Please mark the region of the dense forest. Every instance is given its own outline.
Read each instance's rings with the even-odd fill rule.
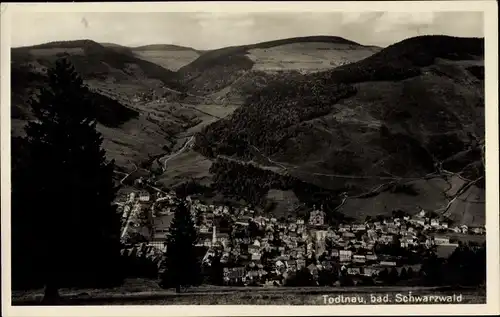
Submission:
[[[316,206],[318,207],[322,206],[326,212],[327,221],[332,224],[339,220],[343,220],[346,216],[334,211],[335,207],[340,204],[340,193],[335,191],[324,189],[313,184],[307,183],[289,175],[283,175],[267,170],[259,168],[250,163],[244,164],[230,160],[220,158],[212,164],[210,171],[213,175],[213,188],[223,193],[229,197],[243,198],[252,205],[262,207],[266,204],[266,195],[270,189],[287,190],[292,190],[298,198],[300,202],[310,207]]]
[[[279,80],[271,83],[248,98],[244,106],[236,111],[230,120],[219,120],[206,128],[196,136],[196,149],[208,157],[214,157],[219,154],[247,158],[251,157],[251,145],[255,145],[267,155],[271,155],[282,150],[286,140],[293,137],[299,133],[301,122],[309,120],[319,116],[325,115],[331,111],[334,104],[342,98],[346,98],[356,93],[356,89],[352,86],[343,84],[335,85],[329,84],[327,80],[319,76],[311,78],[305,77],[298,82],[290,83],[284,80]]]
[[[423,67],[432,65],[437,58],[452,60],[464,60],[477,58],[484,55],[484,40],[477,38],[464,39],[445,36],[421,36],[399,42],[361,61],[318,73],[296,76],[285,79],[278,76],[263,88],[258,88],[246,98],[244,105],[235,112],[230,118],[218,121],[204,128],[197,136],[196,148],[202,154],[209,157],[220,155],[235,156],[246,158],[252,157],[251,147],[255,146],[265,154],[270,156],[284,151],[292,142],[295,147],[305,147],[296,136],[311,128],[307,121],[323,116],[331,112],[335,104],[341,100],[356,95],[358,90],[353,84],[364,82],[379,81],[399,81],[420,75]],[[431,139],[430,152],[442,153],[443,157],[463,146],[461,142],[447,138]],[[392,122],[404,120],[410,113],[404,109],[394,109],[388,107],[392,117],[386,119]],[[470,68],[470,72],[480,79],[481,69]],[[414,89],[415,84],[403,86],[407,89]],[[417,91],[406,91],[405,93],[413,94]]]

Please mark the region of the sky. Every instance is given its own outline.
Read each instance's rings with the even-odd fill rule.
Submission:
[[[339,36],[366,45],[375,45],[383,47],[413,36],[431,34],[440,34],[465,37],[483,37],[483,12],[418,12],[406,13],[384,12],[285,12],[281,13],[273,12],[242,13],[238,12],[131,12],[116,13],[104,12],[17,12],[12,16],[11,43],[13,47],[26,46],[54,41],[85,39],[128,46],[137,46],[151,44],[172,44],[192,47],[196,49],[214,49],[229,46],[256,43],[271,40],[300,36],[323,35]]]

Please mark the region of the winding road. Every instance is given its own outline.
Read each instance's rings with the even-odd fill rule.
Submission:
[[[131,172],[127,174],[120,180],[120,184],[123,185],[124,185],[123,182],[132,174],[138,170],[138,168],[136,164],[135,163],[131,163],[134,165],[134,170]]]
[[[163,157],[164,158],[159,159],[159,161],[164,160],[163,163],[163,171],[165,172],[167,168],[166,163],[170,160],[176,157],[184,152],[190,145],[194,140],[194,136],[191,136],[187,142],[185,143],[183,147],[176,152],[167,156]]]

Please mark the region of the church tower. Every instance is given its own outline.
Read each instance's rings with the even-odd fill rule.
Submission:
[[[217,240],[216,237],[216,226],[214,225],[213,224],[212,240],[212,246],[215,246]]]

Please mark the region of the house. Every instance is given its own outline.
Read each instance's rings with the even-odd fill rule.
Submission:
[[[205,226],[207,225],[202,224],[199,228],[199,232],[202,233],[208,233],[209,231],[209,227]]]
[[[473,228],[471,231],[476,234],[480,234],[480,235],[485,233],[485,228],[483,227],[475,227],[477,228]]]
[[[217,233],[216,236],[216,241],[220,243],[224,246],[226,246],[228,244],[229,240],[229,234],[225,233]]]
[[[394,261],[388,260],[386,261],[381,261],[380,264],[382,266],[396,266],[396,262]]]
[[[440,225],[439,220],[434,218],[435,219],[431,219],[430,224],[432,227],[439,227]]]
[[[434,236],[434,244],[437,245],[446,245],[450,244],[449,237],[441,236]]]
[[[353,255],[352,257],[352,261],[355,263],[365,263],[366,261],[366,256],[362,255]]]
[[[260,261],[261,259],[261,254],[259,253],[252,253],[251,256],[251,260],[254,261]]]
[[[318,274],[318,267],[314,264],[310,264],[307,268],[312,275],[314,276]]]
[[[294,260],[287,260],[285,263],[288,270],[291,271],[296,271],[297,269],[297,262]]]
[[[387,233],[392,234],[397,234],[398,232],[398,228],[394,226],[388,226],[387,229]]]
[[[348,250],[340,250],[339,253],[339,260],[342,262],[346,262],[351,260],[352,255],[352,251]]]
[[[366,230],[366,226],[363,224],[356,224],[352,226],[352,230],[355,231],[364,231]]]
[[[305,263],[306,263],[304,259],[298,259],[296,260],[297,270],[299,270],[305,267]]]
[[[391,235],[381,235],[379,239],[380,242],[385,243],[391,243],[393,240],[393,236]]]
[[[309,220],[309,224],[312,226],[320,226],[324,225],[324,212],[320,210],[315,210],[311,212]]]
[[[410,246],[415,245],[415,241],[413,237],[404,237],[400,240],[400,244],[402,248],[408,248]]]
[[[354,238],[356,235],[354,233],[350,232],[344,232],[342,236],[342,237],[347,239]]]
[[[347,269],[347,273],[350,275],[360,275],[361,273],[361,268],[359,267],[348,267]]]
[[[412,218],[414,219],[410,219],[410,222],[416,225],[423,226],[425,225],[425,219],[419,218]]]
[[[367,254],[366,255],[365,257],[367,261],[376,261],[378,258],[376,254],[369,254],[371,253]]]
[[[434,242],[433,238],[428,237],[428,239],[427,237],[424,243],[426,247],[431,247],[434,243]]]
[[[258,246],[254,244],[252,245],[248,245],[248,252],[251,254],[256,254],[260,253],[260,246]]]
[[[423,209],[421,209],[419,213],[418,212],[417,216],[422,218],[426,216],[426,211]]]
[[[464,224],[465,225],[461,225],[460,228],[461,233],[466,234],[468,233],[468,226]]]
[[[210,238],[206,238],[202,240],[199,240],[199,243],[197,245],[208,247],[211,247],[212,245],[212,240]]]
[[[223,270],[224,279],[228,282],[234,282],[241,281],[246,274],[246,271],[245,267],[241,266],[242,267],[234,267],[230,268],[226,267]]]
[[[380,267],[367,267],[363,268],[363,275],[371,277],[371,276],[375,276],[379,274],[382,270],[382,268]]]

